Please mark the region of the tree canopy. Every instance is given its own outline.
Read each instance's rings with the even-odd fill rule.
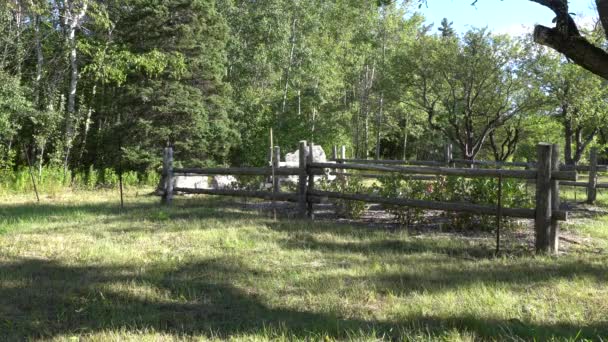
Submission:
[[[457,33],[448,17],[437,27],[426,26],[414,0],[376,2],[271,0],[260,2],[237,0],[11,0],[0,3],[0,31],[5,39],[0,40],[0,168],[6,171],[25,166],[23,146],[38,168],[53,167],[86,172],[91,169],[116,168],[119,162],[126,169],[144,172],[159,168],[163,146],[175,146],[176,160],[189,165],[261,165],[267,161],[269,129],[275,132],[275,143],[287,150],[295,149],[299,140],[312,140],[328,149],[333,145],[346,145],[351,155],[363,158],[440,158],[443,144],[452,143],[461,157],[504,160],[530,158],[530,148],[542,137],[565,146],[564,161],[573,163],[583,158],[585,149],[605,144],[608,132],[605,113],[605,81],[575,66],[583,62],[540,47],[529,38],[522,39],[498,35],[482,28]],[[571,38],[580,35],[588,44],[603,46],[603,30],[573,30],[571,21],[554,2],[539,2],[561,13],[555,29]]]

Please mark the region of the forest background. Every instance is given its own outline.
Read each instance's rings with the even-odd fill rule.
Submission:
[[[113,182],[117,172],[129,172],[132,182],[156,182],[163,147],[173,145],[177,162],[190,166],[221,165],[262,165],[267,162],[270,128],[274,131],[275,144],[287,151],[295,150],[298,140],[311,140],[329,150],[334,145],[346,145],[350,156],[361,158],[415,159],[440,159],[444,144],[453,144],[455,156],[466,159],[504,160],[535,160],[535,145],[541,141],[561,144],[562,160],[568,164],[584,161],[589,147],[598,146],[605,160],[608,140],[608,89],[604,81],[550,49],[534,43],[531,37],[495,34],[486,28],[470,28],[467,32],[457,33],[449,17],[436,26],[427,24],[417,1],[381,2],[374,1],[268,0],[262,1],[214,0],[11,0],[0,3],[0,184],[13,184],[23,177],[29,161],[40,182],[50,177],[68,183],[77,180],[92,186]],[[602,25],[593,23],[580,28],[586,38],[597,46],[606,47]]]

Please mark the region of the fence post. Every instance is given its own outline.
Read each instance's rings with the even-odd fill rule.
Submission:
[[[273,156],[273,148],[271,147],[268,148],[268,153],[267,158],[268,166],[272,166]]]
[[[168,149],[166,146],[163,150],[163,156],[161,180],[161,191],[162,189],[161,203],[164,204],[166,203],[167,185],[167,180],[166,182],[168,171]]]
[[[334,161],[334,162],[338,163],[337,158],[338,160],[338,149],[337,145],[334,145],[333,147],[332,154],[332,158]],[[333,169],[334,174],[335,173],[339,172],[338,169]]]
[[[559,251],[559,222],[556,217],[552,214],[550,233],[549,237],[550,249],[552,253],[557,254]],[[557,180],[551,180],[551,203],[552,213],[559,210],[560,208],[559,181]],[[559,145],[555,144],[552,147],[552,155],[551,159],[552,171],[559,171]]]
[[[275,145],[274,150],[274,155],[272,160],[273,162],[272,166],[273,168],[273,192],[278,193],[276,192],[280,192],[280,179],[281,178],[276,175],[276,171],[280,166],[280,160],[281,156],[280,151],[280,147]]]
[[[299,141],[299,169],[298,194],[298,210],[300,218],[305,218],[307,209],[307,167],[307,141]]]
[[[589,174],[589,178],[587,192],[587,204],[592,204],[596,201],[597,193],[597,188],[596,190],[597,182],[597,147],[592,147],[590,153]]]
[[[340,154],[340,158],[344,160],[346,159],[346,146],[342,144]],[[343,174],[346,172],[345,169],[340,169],[339,172]],[[342,164],[346,162],[342,161],[339,163]],[[343,179],[345,179],[344,175],[342,175]]]
[[[162,203],[167,205],[171,204],[173,196],[173,151],[172,147],[166,147],[164,151],[163,163],[164,183],[164,191],[162,199]]]
[[[306,169],[308,173],[308,184],[307,191],[314,190],[314,173],[310,166],[314,161],[314,153],[313,155],[314,148],[314,144],[312,141],[308,143],[308,148],[309,152],[308,152],[306,165],[308,165]],[[314,215],[313,202],[307,199],[307,217],[310,219],[314,219]]]
[[[452,162],[452,145],[450,144],[446,144],[444,148],[444,161],[446,165],[446,167],[450,167],[450,166]]]
[[[552,144],[541,143],[537,145],[537,172],[536,185],[535,234],[536,240],[535,245],[537,253],[545,253],[549,252],[549,239],[551,224],[552,213],[551,188],[551,170]]]

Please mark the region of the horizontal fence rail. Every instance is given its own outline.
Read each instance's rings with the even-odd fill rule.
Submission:
[[[375,179],[386,177],[390,177],[393,173],[357,173],[335,172],[329,172],[329,175],[334,176],[350,177],[373,178],[377,178]],[[429,175],[411,175],[407,177],[410,180],[415,180],[428,181],[437,179],[437,176]]]
[[[498,177],[520,179],[537,179],[537,171],[531,170],[514,170],[492,169],[475,169],[461,168],[429,167],[387,166],[364,164],[345,164],[323,163],[313,163],[309,165],[311,168],[322,169],[328,168],[337,169],[363,170],[366,171],[380,171],[416,175],[434,175],[457,176],[472,178],[477,177]],[[564,171],[556,171],[551,174],[552,178],[558,180],[577,180],[576,172]]]
[[[456,159],[451,159],[452,162],[457,164],[478,165],[486,166],[507,167],[519,167],[536,168],[536,162],[511,162],[489,161],[474,160]],[[562,171],[573,171],[588,172],[591,170],[591,166],[587,165],[562,165],[558,168]],[[597,165],[597,172],[608,172],[608,165]]]
[[[345,164],[349,163],[359,165],[366,164],[380,166],[396,165],[447,166],[451,168],[458,164],[473,166],[484,166],[493,167],[499,169],[503,167],[523,167],[527,170],[536,168],[537,162],[533,161],[527,162],[516,162],[494,161],[472,160],[452,158],[452,145],[446,145],[444,151],[444,161],[404,160],[360,159],[346,159],[344,152],[341,159],[337,157],[337,147],[334,147],[334,156],[331,160],[341,164]],[[552,171],[552,180],[559,180],[561,185],[573,187],[582,187],[587,188],[587,203],[591,203],[595,202],[597,189],[608,189],[608,183],[598,183],[597,172],[608,172],[608,165],[601,165],[597,164],[597,149],[592,148],[590,153],[589,160],[590,165],[570,165],[560,164],[557,170]],[[363,178],[379,178],[385,176],[385,173],[373,174],[375,173],[354,173]],[[575,175],[576,172],[589,172],[589,178],[587,182],[578,181]],[[519,175],[511,178],[526,178],[530,180],[534,179],[531,173],[527,175]],[[373,170],[366,168],[367,171],[391,172],[384,168],[374,168]],[[413,179],[420,177],[421,180],[429,176],[415,175]],[[464,177],[486,177],[482,174],[478,176],[469,175]],[[329,174],[339,175],[339,172],[334,172]],[[347,175],[343,170],[342,174]],[[342,150],[346,150],[343,145]],[[354,167],[355,170],[360,168]]]
[[[403,165],[433,166],[437,166],[444,165],[444,163],[435,161],[423,161],[411,160],[407,161],[399,160],[388,160],[376,159],[372,160],[368,159],[348,159],[336,158],[332,158],[328,161],[334,161],[340,163],[347,163],[366,164]]]
[[[512,162],[490,161],[471,160],[459,159],[452,159],[451,162],[458,164],[474,165],[493,166],[502,166],[523,167],[534,168],[537,164],[533,162]]]
[[[361,194],[348,194],[335,192],[312,190],[309,194],[320,199],[327,198],[343,199],[357,201],[372,203],[393,205],[433,210],[463,212],[486,215],[492,215],[494,216],[498,214],[498,208],[494,206],[472,204],[463,202],[447,202],[433,201],[417,200],[402,198],[389,198],[375,195]],[[535,210],[527,208],[501,208],[503,216],[519,218],[524,218],[531,219],[535,218]],[[563,211],[554,211],[553,216],[556,220],[564,221],[567,219],[567,213]]]
[[[243,197],[258,198],[270,200],[275,200],[293,202],[298,202],[298,195],[294,193],[275,192],[263,191],[235,190],[237,189],[202,189],[180,188],[174,188],[174,191],[189,194],[195,194],[218,195],[226,196]]]
[[[270,167],[231,167],[229,168],[177,168],[173,169],[173,174],[188,174],[211,175],[257,175],[268,176],[273,174],[273,169]],[[274,169],[274,174],[283,176],[288,175],[298,175],[300,171],[299,168],[293,168],[282,167]]]
[[[584,172],[590,172],[592,168],[588,165],[560,165],[560,170],[568,171],[572,171],[574,170]],[[596,171],[601,172],[607,172],[608,170],[608,165],[597,165],[596,170]]]

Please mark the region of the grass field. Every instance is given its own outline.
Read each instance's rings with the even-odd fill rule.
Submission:
[[[43,198],[43,204],[33,204],[28,196],[19,195],[0,197],[0,340],[119,340],[146,341],[193,340],[382,340],[554,340],[608,339],[608,216],[587,217],[567,224],[565,228],[585,243],[565,245],[567,253],[559,257],[534,257],[523,244],[518,252],[494,258],[492,235],[469,236],[452,233],[419,233],[341,224],[280,219],[275,221],[262,214],[210,198],[177,198],[171,209],[158,206],[158,198],[129,194],[125,211],[119,213],[114,192],[75,192],[54,198]]]

